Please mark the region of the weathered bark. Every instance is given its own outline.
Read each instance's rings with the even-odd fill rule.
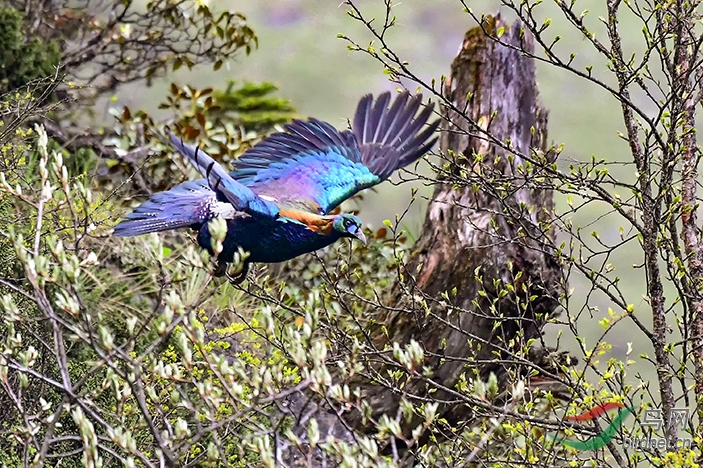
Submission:
[[[703,420],[703,262],[702,233],[698,223],[699,207],[699,198],[697,191],[700,151],[697,145],[696,123],[695,118],[697,101],[691,68],[694,68],[697,58],[693,51],[695,40],[691,35],[694,30],[692,12],[687,12],[683,2],[678,2],[677,7],[681,13],[677,26],[679,33],[676,49],[677,65],[676,88],[677,98],[674,102],[681,103],[681,109],[676,109],[683,118],[682,134],[673,136],[680,138],[682,149],[682,173],[681,196],[683,208],[681,212],[682,229],[681,236],[683,242],[690,279],[683,278],[682,284],[686,294],[685,299],[692,318],[691,329],[695,383],[696,407],[699,420]],[[670,357],[666,349],[667,335],[667,324],[664,307],[658,312],[652,299],[655,345],[655,353],[662,406],[669,438],[677,439],[676,426],[669,421],[671,409],[675,407],[675,402],[672,384],[673,375],[668,365]],[[651,222],[652,236],[656,241],[658,233],[656,222]],[[699,424],[697,434],[700,438],[703,434],[703,428]],[[663,303],[663,290],[659,295]]]
[[[373,385],[361,385],[363,398],[373,409],[373,415],[395,415],[401,397],[427,396],[434,387],[433,397],[452,400],[452,391],[462,375],[485,379],[492,372],[505,382],[509,368],[496,360],[515,360],[515,356],[525,356],[526,342],[541,335],[545,317],[554,313],[563,289],[562,272],[548,246],[554,245],[554,232],[548,225],[554,202],[551,190],[539,188],[522,174],[518,167],[526,164],[521,156],[545,153],[547,113],[539,104],[534,61],[524,56],[519,49],[533,50],[531,36],[521,37],[520,23],[507,28],[498,18],[483,26],[492,31],[505,27],[504,41],[517,47],[511,49],[486,36],[482,28],[471,29],[466,35],[460,52],[454,61],[443,92],[451,105],[444,109],[445,122],[441,139],[442,155],[456,155],[448,172],[439,178],[415,254],[407,265],[405,282],[398,285],[393,311],[380,318],[374,336],[377,349],[417,341],[425,350],[425,366],[432,370],[431,377],[409,376],[402,386],[402,391],[393,391],[384,384],[390,364],[371,365]],[[469,416],[469,407],[447,405],[442,416],[451,421]],[[434,298],[429,300],[430,316],[417,302],[417,297]],[[515,291],[497,299],[506,285],[512,285]],[[349,417],[355,425],[360,426],[362,417]]]

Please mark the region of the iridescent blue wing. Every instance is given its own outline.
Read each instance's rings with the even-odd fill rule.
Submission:
[[[181,138],[166,129],[172,145],[198,169],[205,178],[211,190],[216,194],[217,198],[230,203],[236,211],[256,215],[270,216],[274,218],[278,216],[279,208],[273,203],[261,198],[248,187],[237,181],[225,171],[221,165],[211,157],[197,147],[185,144]]]
[[[230,175],[261,197],[283,204],[325,214],[359,191],[377,184],[389,177],[394,171],[415,161],[428,151],[437,139],[430,139],[440,121],[435,121],[424,127],[432,113],[433,105],[428,105],[417,115],[421,102],[421,95],[412,97],[407,92],[399,95],[389,108],[390,93],[381,94],[374,104],[371,94],[364,96],[359,102],[351,131],[340,132],[329,124],[315,119],[304,121],[297,120],[285,127],[285,131],[273,134],[246,152],[233,164],[235,169]]]
[[[167,191],[154,194],[145,202],[128,215],[115,227],[114,234],[122,237],[133,236],[173,229],[189,227],[197,228],[218,215],[230,219],[237,216],[249,215],[278,218],[280,209],[272,202],[261,198],[249,188],[233,179],[221,166],[208,155],[197,147],[185,144],[180,138],[167,130],[172,145],[204,175],[205,179],[185,182]]]

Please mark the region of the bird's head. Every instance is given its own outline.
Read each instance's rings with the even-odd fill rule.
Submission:
[[[341,214],[335,216],[333,222],[333,229],[339,233],[344,237],[356,238],[366,245],[366,238],[363,233],[361,220],[357,216],[350,214]]]

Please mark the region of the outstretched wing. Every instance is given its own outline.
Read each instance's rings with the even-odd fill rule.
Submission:
[[[197,227],[217,216],[223,216],[228,219],[241,215],[260,215],[278,218],[279,210],[275,204],[261,198],[250,189],[233,179],[220,165],[199,148],[186,144],[178,137],[166,129],[173,146],[199,170],[206,178],[182,183],[170,190],[153,194],[149,199],[124,218],[114,229],[114,235],[124,237],[187,227]]]
[[[308,121],[295,121],[285,127],[286,131],[273,134],[243,154],[234,164],[235,171],[229,174],[235,179],[250,188],[258,195],[274,199],[280,204],[302,208],[324,215],[359,191],[377,184],[389,177],[394,171],[415,161],[428,151],[437,139],[429,139],[440,123],[436,120],[423,129],[432,112],[433,105],[428,105],[417,115],[422,99],[421,95],[412,97],[406,92],[399,95],[389,108],[390,92],[385,92],[374,103],[371,95],[364,96],[359,102],[351,131],[340,132],[329,124],[312,118]]]
[[[236,211],[252,214],[274,217],[278,217],[279,209],[275,204],[261,198],[250,189],[230,176],[218,162],[197,147],[185,144],[181,138],[166,130],[170,138],[171,144],[200,171],[205,178],[211,190],[216,194],[217,198],[230,203]]]

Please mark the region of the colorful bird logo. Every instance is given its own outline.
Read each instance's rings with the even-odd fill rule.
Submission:
[[[561,438],[554,435],[549,435],[549,437],[557,442],[580,451],[600,449],[606,445],[613,439],[624,420],[630,413],[634,412],[634,407],[627,407],[623,404],[618,402],[607,402],[594,407],[585,413],[565,418],[571,421],[589,421],[594,419],[611,410],[619,409],[618,413],[604,430],[590,439],[584,441],[572,440],[565,438]]]

